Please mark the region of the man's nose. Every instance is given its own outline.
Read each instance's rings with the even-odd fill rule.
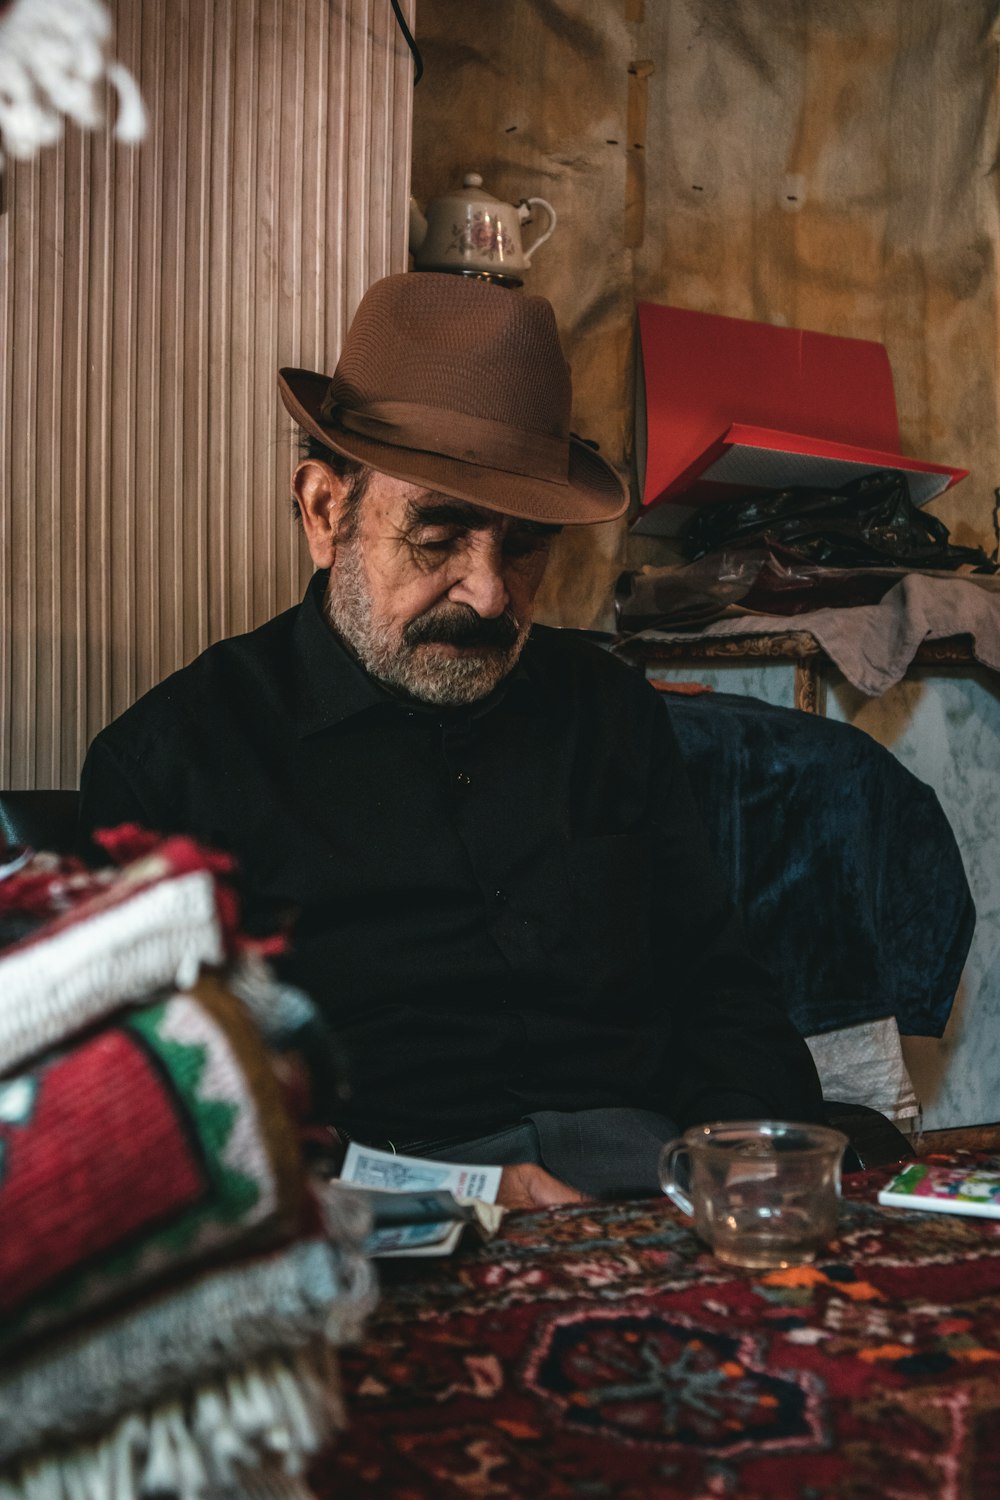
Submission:
[[[449,590],[448,597],[450,601],[470,605],[481,618],[492,618],[501,616],[511,600],[504,580],[500,547],[489,536],[478,536],[463,554],[460,575]]]

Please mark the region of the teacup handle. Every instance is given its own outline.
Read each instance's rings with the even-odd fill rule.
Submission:
[[[528,247],[523,247],[523,253],[525,265],[530,265],[532,255],[552,234],[557,224],[557,216],[555,210],[548,201],[538,197],[532,197],[522,200],[529,208],[533,205],[541,205],[546,211],[549,216],[549,225],[545,232],[541,235]]]
[[[676,1138],[663,1146],[660,1156],[659,1167],[659,1179],[663,1191],[687,1216],[694,1217],[694,1209],[692,1201],[680,1186],[677,1179],[676,1164],[680,1156],[689,1157],[689,1148],[683,1138]]]

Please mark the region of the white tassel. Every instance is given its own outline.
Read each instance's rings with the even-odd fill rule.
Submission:
[[[119,63],[111,62],[106,69],[107,78],[118,93],[118,112],[114,130],[115,138],[127,144],[136,144],[144,138],[147,127],[147,115],[137,83],[127,69]]]
[[[273,1379],[268,1379],[260,1368],[247,1371],[245,1382],[260,1412],[268,1411],[269,1415],[263,1426],[262,1435],[266,1448],[273,1452],[284,1455],[292,1449],[292,1436],[283,1402],[281,1389]]]
[[[216,1481],[225,1486],[233,1486],[238,1467],[253,1464],[253,1452],[234,1425],[227,1405],[216,1388],[197,1393],[193,1405],[193,1427],[197,1439],[206,1453]]]
[[[54,113],[41,107],[37,99],[32,81],[18,59],[0,53],[0,138],[7,154],[15,158],[30,159],[40,147],[55,143],[62,135],[62,124]]]
[[[88,1500],[85,1466],[82,1460],[82,1455],[77,1452],[68,1456],[64,1462],[60,1465],[62,1486],[66,1500]]]
[[[25,1467],[22,1479],[24,1500],[62,1500],[62,1487],[59,1481],[58,1473],[53,1464],[45,1460],[40,1460]]]
[[[96,85],[102,74],[104,65],[101,49],[89,36],[73,40],[53,34],[39,36],[34,46],[29,66],[37,87],[54,110],[66,115],[83,128],[94,128],[104,122],[97,99]]]
[[[99,1441],[74,1446],[57,1457],[36,1459],[21,1465],[19,1472],[0,1481],[0,1500],[139,1500],[153,1496],[175,1500],[204,1500],[221,1489],[236,1495],[274,1493],[309,1500],[309,1492],[296,1481],[308,1458],[344,1425],[335,1352],[324,1344],[291,1357],[277,1356],[264,1365],[253,1365],[193,1392],[185,1401],[165,1401],[146,1416],[131,1414]]]
[[[138,1500],[138,1488],[139,1466],[148,1446],[148,1426],[145,1420],[137,1415],[131,1415],[120,1422],[113,1435],[113,1492],[116,1500]]]
[[[114,1448],[113,1439],[105,1438],[85,1454],[83,1461],[83,1469],[88,1500],[116,1500],[114,1493]]]
[[[244,1437],[255,1444],[267,1431],[273,1419],[273,1406],[259,1379],[252,1379],[250,1370],[229,1376],[226,1382],[233,1422]]]
[[[145,132],[145,113],[136,82],[120,63],[105,64],[105,50],[111,31],[110,13],[100,0],[16,0],[8,13],[0,17],[0,143],[9,155],[29,160],[41,147],[61,139],[64,115],[85,129],[99,126],[103,120],[99,88],[106,75],[118,94],[119,116],[115,131],[117,139],[135,143]]]
[[[285,1411],[290,1440],[287,1451],[290,1462],[286,1466],[290,1472],[299,1472],[302,1467],[302,1456],[314,1453],[321,1444],[321,1434],[307,1407],[303,1389],[287,1369],[279,1365],[273,1369],[272,1376],[280,1392]]]
[[[177,1470],[168,1425],[163,1418],[162,1410],[150,1416],[148,1428],[148,1446],[146,1463],[140,1479],[140,1495],[175,1495],[177,1491]]]
[[[164,1419],[169,1428],[175,1456],[178,1484],[178,1492],[182,1500],[198,1500],[207,1484],[208,1478],[204,1462],[179,1404],[175,1403],[164,1413]]]

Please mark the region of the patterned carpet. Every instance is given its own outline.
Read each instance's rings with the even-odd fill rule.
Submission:
[[[351,1431],[314,1478],[322,1500],[375,1495],[390,1500],[463,1497],[528,1500],[669,1500],[682,1496],[809,1500],[922,1497],[1000,1497],[1000,1222],[877,1208],[873,1199],[887,1172],[852,1178],[842,1207],[840,1236],[817,1266],[782,1272],[735,1272],[712,1259],[677,1212],[663,1201],[580,1207],[510,1217],[500,1238],[484,1248],[463,1248],[449,1263],[391,1264],[383,1272],[383,1298],[364,1347],[343,1361]]]

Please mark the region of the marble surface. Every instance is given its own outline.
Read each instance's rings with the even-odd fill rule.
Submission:
[[[658,680],[668,683],[696,683],[705,685],[717,691],[756,697],[783,707],[794,707],[794,667],[793,663],[768,661],[763,664],[746,665],[738,662],[731,662],[718,665],[673,665],[657,664],[646,672],[650,680]]]
[[[949,1022],[943,1038],[903,1038],[904,1056],[922,1106],[924,1129],[939,1129],[1000,1121],[1000,679],[980,667],[944,668],[912,667],[904,680],[877,699],[864,697],[831,667],[826,672],[826,716],[858,726],[893,752],[908,769],[934,789],[956,834],[977,910],[977,931]],[[708,668],[685,666],[658,667],[648,675],[668,681],[700,681],[722,691],[744,693],[784,706],[793,707],[794,669],[790,663],[768,661]]]

